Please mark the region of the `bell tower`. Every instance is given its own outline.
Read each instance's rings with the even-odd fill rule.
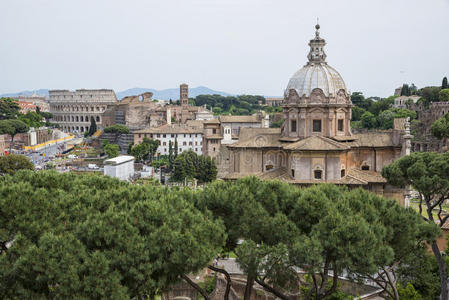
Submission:
[[[184,83],[180,85],[180,102],[181,106],[188,106],[188,85]]]

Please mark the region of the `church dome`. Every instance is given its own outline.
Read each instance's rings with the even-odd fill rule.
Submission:
[[[333,68],[326,63],[326,55],[324,52],[323,48],[326,44],[324,39],[319,36],[318,25],[315,38],[310,41],[309,45],[311,48],[308,56],[309,62],[294,74],[289,81],[285,93],[286,98],[292,88],[295,90],[299,97],[309,97],[314,89],[321,89],[326,97],[335,97],[340,90],[344,90],[347,95],[347,90],[344,82],[340,74]]]
[[[340,74],[333,68],[326,64],[319,63],[317,64],[308,64],[296,72],[291,78],[287,86],[286,95],[290,89],[294,89],[297,93],[299,97],[310,97],[312,91],[317,88],[322,90],[326,97],[332,96],[335,97],[340,89],[347,92],[345,84]]]

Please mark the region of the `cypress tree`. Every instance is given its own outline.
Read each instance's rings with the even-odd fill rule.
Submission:
[[[89,136],[91,136],[97,131],[97,127],[94,117],[91,117],[91,122],[89,130]]]
[[[169,152],[168,157],[169,163],[169,167],[170,171],[172,169],[173,159],[173,148],[172,143],[173,142],[169,141]]]
[[[176,159],[178,155],[178,144],[177,139],[175,139],[174,148],[175,148],[174,151],[174,159]]]
[[[449,88],[447,77],[444,77],[442,83],[442,89],[445,89]]]
[[[410,96],[410,92],[409,85],[407,84],[403,84],[403,86],[401,90],[401,96]]]

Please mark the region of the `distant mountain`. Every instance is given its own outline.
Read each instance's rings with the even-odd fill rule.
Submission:
[[[19,95],[24,96],[31,96],[36,93],[37,95],[42,96],[48,97],[49,96],[48,89],[40,89],[38,90],[28,91],[23,91],[16,93],[1,94],[0,97],[18,97]]]
[[[116,96],[120,100],[127,96],[138,95],[147,92],[153,92],[153,99],[166,100],[179,100],[179,88],[173,88],[169,89],[159,90],[144,88],[132,88],[120,92],[116,92]],[[204,86],[200,86],[193,88],[189,88],[189,97],[193,98],[199,95],[204,94],[218,94],[224,96],[229,96],[233,95],[225,92],[216,91]],[[1,94],[0,97],[17,97],[20,95],[26,96],[30,96],[35,93],[41,96],[49,97],[48,89],[38,89],[40,90],[28,91],[24,91],[16,93]]]
[[[179,88],[173,88],[161,90],[150,89],[146,88],[133,88],[120,92],[116,93],[118,99],[122,99],[127,96],[138,95],[147,92],[153,92],[153,99],[166,100],[179,100]],[[200,86],[193,88],[189,88],[189,97],[193,98],[199,95],[206,94],[216,94],[224,96],[229,96],[233,95],[225,92],[216,91],[204,86]]]

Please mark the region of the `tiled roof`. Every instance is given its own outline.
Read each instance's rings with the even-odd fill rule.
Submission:
[[[222,139],[223,137],[222,135],[218,134],[214,134],[210,135],[206,135],[205,138],[208,139]]]
[[[261,134],[255,135],[251,137],[248,139],[242,140],[242,136],[238,142],[228,145],[228,147],[233,148],[261,148],[270,147],[281,148],[282,144],[279,140],[279,134],[271,134],[265,133],[267,134]]]
[[[207,120],[204,121],[204,124],[220,124],[220,121],[218,119],[214,118],[213,119]]]
[[[347,143],[354,147],[389,147],[400,146],[399,144],[395,144],[393,140],[393,134],[392,130],[387,132],[370,132],[355,134],[354,136],[358,139],[353,142]]]
[[[373,171],[364,171],[353,168],[348,170],[348,173],[346,177],[351,177],[357,180],[368,183],[386,183],[387,181],[380,173]]]
[[[221,123],[260,123],[261,121],[261,119],[257,116],[249,115],[239,116],[229,115],[225,115],[219,117]]]
[[[144,129],[135,131],[134,133],[186,133],[201,133],[203,132],[202,128],[197,127],[193,127],[181,124],[166,124],[159,127],[149,128]]]
[[[188,126],[192,127],[196,127],[203,128],[203,125],[205,121],[201,120],[187,120],[185,124]]]
[[[372,171],[363,171],[354,169],[350,169],[347,175],[341,179],[329,180],[321,180],[309,179],[305,180],[293,179],[290,175],[288,171],[285,167],[281,167],[266,172],[250,173],[252,174],[244,173],[240,173],[238,172],[226,174],[223,178],[226,179],[234,180],[248,176],[255,176],[263,180],[272,180],[276,179],[284,181],[293,184],[304,184],[308,185],[311,184],[330,183],[342,185],[366,185],[369,183],[385,183],[386,181],[379,173]]]
[[[342,143],[337,142],[328,138],[323,137],[319,136],[312,136],[307,138],[306,138],[288,145],[284,146],[284,149],[289,150],[313,151],[341,151],[350,149],[350,147]]]

